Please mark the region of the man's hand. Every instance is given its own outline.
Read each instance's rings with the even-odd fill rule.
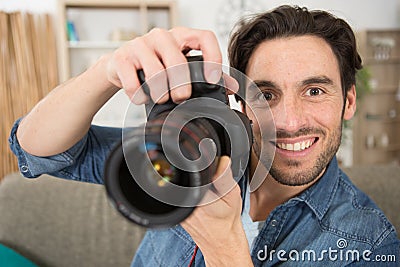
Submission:
[[[209,190],[204,198],[201,206],[197,207],[188,219],[181,223],[183,227],[192,237],[201,250],[205,258],[207,265],[212,266],[252,266],[252,262],[250,257],[248,243],[241,222],[241,215],[242,201],[239,187],[233,178],[230,166],[230,159],[224,155],[220,160],[217,172],[213,178],[216,191]]]
[[[192,29],[180,27],[168,31],[157,28],[142,36],[134,39],[128,42],[110,55],[107,67],[107,78],[114,85],[120,88],[124,88],[133,103],[137,104],[141,104],[146,102],[148,98],[140,88],[140,84],[136,70],[143,69],[146,79],[150,88],[150,96],[155,103],[161,104],[167,101],[169,97],[168,93],[168,88],[178,88],[171,91],[171,97],[174,102],[178,103],[190,97],[191,93],[190,78],[190,74],[185,55],[189,50],[201,50],[204,60],[218,64],[209,64],[205,65],[204,70],[206,80],[211,83],[215,83],[219,81],[222,75],[222,57],[216,37],[212,31]],[[234,78],[226,77],[230,86],[234,86]],[[174,67],[172,70],[167,68]]]

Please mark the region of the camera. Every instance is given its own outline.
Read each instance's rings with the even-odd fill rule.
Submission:
[[[244,114],[229,107],[229,101],[222,77],[218,83],[214,84],[206,82],[203,72],[204,64],[202,56],[187,57],[190,73],[192,93],[190,98],[179,104],[174,103],[171,99],[162,104],[156,104],[151,101],[145,105],[147,117],[147,122],[140,126],[124,128],[121,141],[112,150],[106,160],[104,175],[104,182],[109,200],[112,204],[121,214],[134,223],[147,227],[158,228],[170,227],[179,223],[189,216],[200,202],[208,190],[213,190],[213,184],[211,180],[217,169],[219,158],[224,155],[230,156],[232,172],[235,180],[247,179],[252,141],[251,121]],[[139,70],[138,75],[144,92],[149,95],[149,89],[144,77],[143,71]]]

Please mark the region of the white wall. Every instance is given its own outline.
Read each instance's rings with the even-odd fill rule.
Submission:
[[[400,0],[386,0],[382,1],[372,0],[338,0],[332,1],[310,0],[287,1],[279,0],[181,0],[177,0],[179,17],[178,20],[180,25],[190,27],[208,29],[217,33],[220,41],[221,49],[225,54],[227,43],[227,38],[218,34],[222,21],[230,28],[237,19],[241,12],[237,9],[233,10],[228,8],[231,5],[240,5],[241,1],[245,4],[246,8],[255,11],[270,9],[282,4],[295,4],[301,6],[305,6],[311,9],[323,9],[331,11],[338,16],[347,20],[352,27],[356,30],[367,28],[373,29],[384,28],[400,28]],[[0,9],[9,12],[18,10],[39,13],[44,12],[56,14],[57,6],[57,0],[0,0]]]
[[[305,6],[311,9],[323,9],[328,10],[340,17],[346,19],[352,27],[356,30],[367,28],[379,29],[380,28],[400,28],[400,0],[386,0],[382,1],[372,0],[340,0],[332,1],[310,0],[286,1],[280,0],[181,0],[177,0],[179,17],[178,20],[180,25],[184,26],[211,30],[217,33],[224,56],[224,63],[227,63],[226,57],[227,37],[219,35],[219,29],[222,27],[220,22],[224,22],[225,27],[231,29],[234,23],[242,13],[239,9],[229,9],[229,6],[240,6],[241,1],[245,2],[245,9],[252,11],[260,11],[270,9],[283,4],[293,4],[301,6]],[[45,12],[55,14],[57,9],[57,0],[0,0],[0,10],[4,10],[9,12],[18,10],[39,13]]]
[[[287,1],[279,0],[244,0],[246,8],[252,11],[260,11],[270,9],[283,4],[290,4],[308,7],[310,9],[322,9],[327,10],[344,19],[356,30],[371,28],[375,29],[400,28],[400,0],[386,0],[382,1],[372,0],[338,0],[332,1],[310,0]],[[237,21],[239,12],[234,10],[229,9],[229,3],[236,3],[236,6],[240,5],[241,0],[179,0],[178,4],[180,16],[180,24],[196,28],[203,28],[212,30],[218,33],[218,22],[225,20],[220,17],[225,17],[228,25],[229,23],[232,27],[233,21]],[[222,51],[225,53],[227,44],[226,38],[219,36]]]
[[[364,28],[391,28],[400,27],[400,0],[386,0],[382,1],[372,0],[340,0],[332,1],[310,0],[287,1],[277,0],[245,0],[246,6],[249,6],[256,10],[262,8],[269,9],[282,4],[294,4],[311,8],[325,9],[331,11],[337,15],[346,19],[355,29]],[[216,21],[218,16],[222,16],[220,12],[230,3],[235,2],[241,2],[238,0],[177,0],[180,16],[180,21],[182,25],[200,28],[216,29]],[[57,0],[0,0],[0,10],[9,11],[7,12],[16,11],[45,12],[56,13]]]
[[[56,11],[57,0],[0,0],[0,10],[7,11],[7,12],[20,11],[27,11],[35,13],[55,13]]]
[[[256,10],[261,8],[266,9],[270,9],[283,4],[291,4],[308,7],[310,9],[323,9],[331,11],[338,16],[346,19],[355,29],[362,28],[391,28],[400,27],[400,0],[386,0],[382,1],[372,0],[340,0],[332,1],[310,0],[287,1],[279,0],[245,0],[246,6]],[[221,16],[220,12],[224,6],[228,6],[228,2],[241,2],[238,0],[199,0],[195,1],[191,0],[178,0],[178,5],[181,12],[181,23],[187,25],[202,28],[207,28],[216,29],[215,22],[218,16]]]

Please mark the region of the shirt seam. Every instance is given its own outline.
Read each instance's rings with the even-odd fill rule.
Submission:
[[[316,190],[320,190],[320,188],[316,188],[315,186],[311,187],[298,197],[296,198],[303,201],[304,201],[312,211],[317,217],[320,222],[323,218],[329,209],[331,205],[339,186],[339,181],[341,172],[338,166],[330,166],[328,167],[335,167],[336,169],[334,175],[331,176],[333,177],[324,177],[326,174],[319,179],[328,179],[336,178],[333,187],[332,185],[332,189],[329,193],[329,198],[326,203],[323,207],[315,200],[316,196],[313,196],[313,192]],[[334,164],[333,160],[331,160],[331,164]],[[320,183],[320,180],[319,180],[315,183]],[[303,195],[304,197],[301,196]]]

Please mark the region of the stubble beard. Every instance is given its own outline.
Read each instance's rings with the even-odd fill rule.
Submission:
[[[315,163],[311,168],[303,169],[301,161],[291,160],[286,160],[285,162],[286,168],[277,167],[276,160],[269,152],[265,152],[263,157],[260,158],[260,153],[261,149],[260,144],[257,140],[254,144],[255,153],[264,166],[270,166],[269,174],[280,184],[291,186],[300,186],[312,183],[314,181],[322,175],[329,163],[337,152],[341,143],[342,129],[342,124],[340,124],[332,134],[319,156],[316,159]],[[324,137],[326,137],[326,131],[319,129],[308,129],[299,132],[317,132]],[[281,137],[285,137],[289,134],[281,133],[277,133],[277,138]],[[269,146],[264,144],[264,148]],[[298,136],[302,134],[294,134]]]

